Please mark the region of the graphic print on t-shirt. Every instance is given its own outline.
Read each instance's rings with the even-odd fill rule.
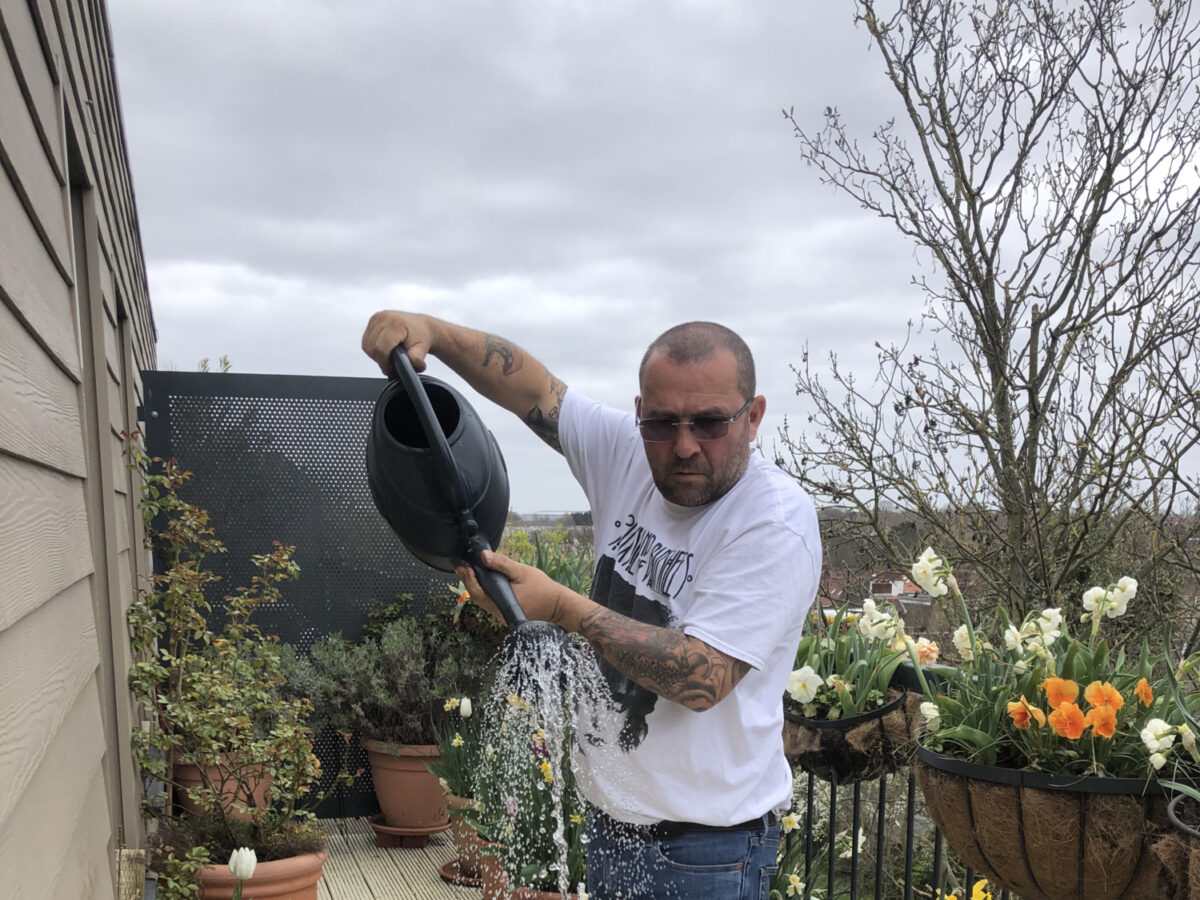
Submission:
[[[668,597],[676,596],[685,584],[691,581],[692,553],[667,547],[658,541],[654,533],[638,525],[634,516],[630,515],[617,525],[620,531],[607,546],[597,562],[591,594],[592,599],[611,610],[641,622],[661,627],[669,627],[671,619],[669,608],[664,602],[637,594],[635,584],[644,584],[655,593]],[[606,660],[600,659],[600,668],[607,679],[618,709],[625,716],[618,743],[623,750],[631,750],[641,743],[648,731],[647,720],[657,701],[657,695],[625,676]]]

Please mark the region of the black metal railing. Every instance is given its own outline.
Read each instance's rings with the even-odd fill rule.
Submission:
[[[913,770],[905,768],[892,775],[884,774],[877,779],[841,785],[798,771],[796,775],[795,811],[800,815],[800,826],[784,835],[785,854],[804,846],[798,873],[806,888],[801,900],[816,896],[824,900],[912,900],[916,898],[943,898],[953,893],[961,900],[969,900],[979,875],[961,863],[944,843],[941,833],[923,814],[923,803]],[[988,892],[994,900],[1020,900],[989,885]],[[870,820],[873,843],[865,840],[864,823]]]

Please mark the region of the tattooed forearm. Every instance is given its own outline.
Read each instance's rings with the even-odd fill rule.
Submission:
[[[500,358],[502,366],[502,373],[507,376],[515,374],[522,368],[523,358],[519,349],[511,343],[494,335],[486,335],[484,341],[484,350],[483,367],[488,367],[494,355]]]
[[[567,386],[550,374],[550,388],[547,401],[551,408],[543,410],[541,405],[535,405],[525,414],[524,421],[541,439],[558,452],[562,452],[558,429],[561,407]]]
[[[749,665],[713,648],[704,642],[675,630],[641,623],[603,608],[597,608],[580,621],[580,632],[602,656],[628,677],[661,696],[693,710],[709,709],[726,696],[749,670]]]

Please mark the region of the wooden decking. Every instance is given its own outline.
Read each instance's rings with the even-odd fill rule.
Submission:
[[[439,868],[455,856],[449,832],[432,835],[425,848],[376,848],[374,835],[365,818],[352,819],[329,819],[321,821],[329,836],[329,855],[318,890],[319,900],[451,900],[472,900],[481,896],[480,888],[450,885],[439,876]]]

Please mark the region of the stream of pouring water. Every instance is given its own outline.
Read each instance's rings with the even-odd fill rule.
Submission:
[[[581,742],[586,742],[590,765],[620,777],[620,754],[615,737],[621,726],[609,688],[590,645],[577,637],[519,641],[498,656],[494,686],[485,703],[482,730],[484,752],[479,784],[487,786],[481,803],[494,805],[492,821],[503,811],[500,842],[508,871],[524,871],[528,878],[555,882],[563,896],[579,888],[568,880],[569,835],[584,831],[587,804],[580,792],[572,761],[578,758]],[[534,860],[547,861],[544,868],[534,868]]]

